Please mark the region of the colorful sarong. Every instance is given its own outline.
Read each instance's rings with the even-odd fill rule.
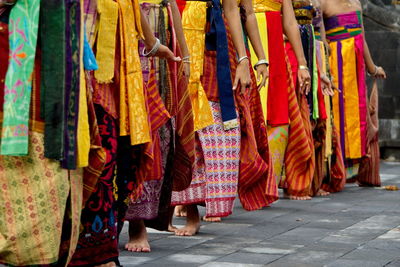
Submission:
[[[32,76],[34,65],[37,41],[40,5],[40,0],[22,0],[15,3],[10,12],[9,42],[10,56],[9,64],[5,80],[3,109],[4,113],[1,141],[1,155],[13,155],[15,156],[28,154],[28,129],[29,113],[32,85]]]
[[[285,50],[283,44],[283,32],[281,12],[282,8],[282,1],[272,0],[258,0],[254,2],[254,8],[258,24],[260,28],[260,33],[262,42],[265,49],[266,57],[270,64],[269,69],[270,76],[266,87],[261,88],[260,93],[260,97],[265,119],[267,122],[268,140],[272,161],[273,176],[277,184],[282,183],[284,176],[284,159],[288,138],[289,109],[288,104],[288,92],[290,85],[290,75],[288,74],[285,59]],[[254,56],[252,58],[252,65],[257,62]],[[250,46],[251,53],[254,54],[254,49]]]
[[[336,87],[341,91],[333,97],[333,103],[334,123],[338,131],[343,154],[348,174],[347,178],[357,175],[359,159],[366,155],[367,129],[367,107],[365,75],[365,65],[363,56],[364,50],[364,41],[362,33],[362,21],[361,12],[356,11],[339,15],[325,19],[326,34],[327,38],[330,42],[331,53],[330,60],[331,71]]]
[[[315,165],[315,158],[312,131],[310,121],[310,111],[305,94],[299,94],[297,76],[298,78],[298,63],[293,49],[289,43],[286,43],[286,51],[289,59],[288,63],[289,73],[292,73],[292,86],[289,90],[289,115],[290,119],[289,136],[288,144],[285,156],[285,168],[286,174],[285,187],[289,195],[302,196],[308,196],[310,193],[310,187],[314,175]]]
[[[30,265],[53,264],[58,266],[65,265],[76,246],[79,233],[80,219],[82,204],[82,181],[80,172],[62,170],[59,162],[44,158],[44,121],[40,119],[40,57],[37,56],[33,74],[32,85],[30,116],[29,148],[28,156],[22,157],[0,156],[0,185],[2,189],[0,200],[0,263],[8,264],[16,266]],[[8,28],[6,24],[0,22],[0,63],[8,60]],[[0,103],[3,99],[4,80],[7,68],[7,64],[0,64]]]
[[[206,216],[211,217],[224,217],[232,214],[234,200],[236,196],[239,172],[240,140],[240,129],[236,128],[226,131],[224,130],[220,113],[219,103],[209,101],[211,107],[212,107],[215,124],[198,131],[198,138],[196,144],[196,159],[192,182],[188,189],[178,192],[174,191],[172,195],[172,205],[201,204],[206,204]]]
[[[82,211],[81,224],[83,228],[79,236],[79,242],[70,264],[71,266],[88,265],[96,265],[113,261],[118,263],[117,223],[114,190],[114,186],[117,144],[117,125],[116,120],[106,113],[101,106],[95,105],[96,114],[102,141],[102,146],[106,154],[106,160],[104,169],[96,184],[94,191],[87,201],[85,207]]]

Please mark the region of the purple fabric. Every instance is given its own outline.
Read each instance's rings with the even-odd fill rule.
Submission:
[[[339,72],[338,75],[338,81],[340,93],[339,94],[339,102],[340,122],[340,134],[342,150],[343,158],[345,158],[345,134],[344,107],[343,84],[343,67],[342,48],[342,44],[338,41],[337,46],[338,70]]]

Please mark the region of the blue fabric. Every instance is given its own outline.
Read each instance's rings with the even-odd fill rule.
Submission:
[[[221,5],[219,0],[212,0],[212,7],[209,8],[208,18],[210,23],[210,27],[209,31],[206,35],[206,48],[210,51],[216,51],[217,56],[217,79],[221,111],[223,123],[232,120],[237,119],[237,115],[235,105],[232,87],[231,73],[228,46],[227,35],[222,13]]]
[[[97,62],[95,58],[94,54],[87,40],[86,32],[85,30],[84,39],[83,57],[84,69],[87,70],[97,70],[98,68]]]

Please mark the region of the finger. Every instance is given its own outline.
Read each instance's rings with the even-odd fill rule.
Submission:
[[[257,82],[259,82],[261,78],[261,73],[257,72]]]
[[[233,88],[231,89],[236,90],[239,82],[239,78],[237,78],[237,74],[234,81]]]

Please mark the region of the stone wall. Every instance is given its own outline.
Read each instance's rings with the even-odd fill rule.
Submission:
[[[379,106],[381,155],[383,159],[393,159],[400,160],[400,22],[400,1],[396,8],[392,0],[373,0],[369,1],[363,1],[364,7],[364,23],[366,34],[366,38],[375,64],[383,66],[388,76],[387,80],[379,82]]]

